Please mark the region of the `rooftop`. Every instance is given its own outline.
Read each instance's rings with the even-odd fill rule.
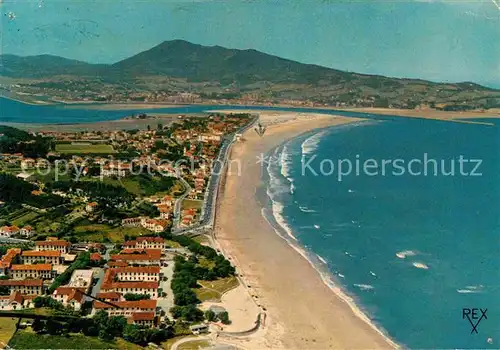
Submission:
[[[61,255],[62,254],[58,251],[39,251],[34,250],[30,251],[26,251],[22,252],[21,256],[34,257],[60,257]]]
[[[0,286],[35,286],[42,287],[43,285],[43,280],[39,279],[28,279],[24,280],[0,280]]]
[[[142,309],[152,309],[152,310],[156,309],[157,304],[157,300],[140,300],[136,301],[123,301],[115,302],[114,304],[119,307],[121,308]],[[103,302],[94,301],[94,308],[99,309],[105,309],[114,308],[114,307],[108,304],[102,303]]]
[[[10,269],[14,271],[22,271],[26,270],[39,271],[52,271],[52,264],[13,264],[15,265],[11,265]]]

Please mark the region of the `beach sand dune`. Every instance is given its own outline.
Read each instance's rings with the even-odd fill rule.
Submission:
[[[357,349],[392,348],[393,344],[369,324],[356,316],[351,306],[334,293],[323,281],[312,265],[284,240],[278,236],[262,215],[255,195],[260,182],[261,170],[260,165],[256,164],[257,156],[268,151],[285,140],[314,129],[358,121],[360,119],[320,115],[300,115],[296,113],[269,114],[261,113],[261,124],[269,125],[264,137],[260,137],[251,129],[244,134],[244,141],[235,144],[231,152],[231,159],[239,159],[242,165],[241,175],[227,173],[223,191],[219,199],[219,206],[216,224],[216,239],[221,248],[237,266],[238,272],[242,274],[251,294],[266,310],[266,318],[265,331],[258,333],[261,338],[245,342],[245,348],[275,348],[300,349]]]

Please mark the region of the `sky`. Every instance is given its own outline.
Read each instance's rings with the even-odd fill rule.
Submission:
[[[472,0],[468,1],[426,0],[387,1],[383,0],[350,1],[316,0],[115,0],[0,0],[0,46],[2,53],[25,55],[50,54],[95,63],[113,63],[150,48],[166,40],[181,39],[204,45],[214,45],[243,49],[250,48],[301,62],[317,64],[338,69],[364,73],[452,82],[469,81],[500,88],[500,0]]]

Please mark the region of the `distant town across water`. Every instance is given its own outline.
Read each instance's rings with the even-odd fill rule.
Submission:
[[[201,113],[219,110],[258,110],[267,111],[271,110],[296,112],[303,113],[317,113],[341,115],[348,117],[362,117],[383,120],[392,119],[391,116],[345,111],[308,108],[257,106],[229,105],[190,105],[169,107],[165,108],[125,109],[114,110],[106,109],[101,110],[89,107],[95,107],[95,104],[69,105],[53,105],[38,105],[28,104],[0,96],[0,122],[9,123],[50,124],[63,124],[86,123],[117,120],[133,115],[137,115],[142,113],[161,114],[186,114]]]

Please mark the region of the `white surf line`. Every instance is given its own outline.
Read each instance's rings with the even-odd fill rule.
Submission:
[[[500,4],[496,1],[498,0],[491,0],[495,6],[496,6],[499,11],[500,9]]]

